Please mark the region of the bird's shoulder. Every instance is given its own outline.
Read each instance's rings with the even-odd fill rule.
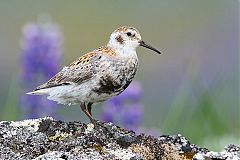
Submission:
[[[117,56],[117,51],[114,49],[108,46],[101,46],[103,47],[99,47],[99,48],[93,51],[98,52],[103,55],[106,56],[114,57]]]
[[[83,55],[74,61],[68,66],[66,67],[72,68],[80,66],[83,66],[88,64],[94,60],[99,56],[100,56],[98,52],[92,51],[93,52],[89,52]]]
[[[113,48],[106,46],[103,46],[99,47],[99,48],[85,54],[80,57],[71,63],[68,67],[72,68],[73,67],[84,65],[92,62],[93,61],[97,61],[99,58],[99,61],[102,57],[103,56],[112,57],[117,56],[117,52]]]

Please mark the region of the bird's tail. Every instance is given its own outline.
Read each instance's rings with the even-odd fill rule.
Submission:
[[[26,93],[26,94],[31,95],[44,95],[49,93],[49,89],[38,89],[40,90],[36,90],[31,92]]]

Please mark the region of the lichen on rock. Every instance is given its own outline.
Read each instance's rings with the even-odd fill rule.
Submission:
[[[210,152],[208,149],[202,148],[190,143],[186,138],[181,135],[171,136],[167,135],[163,135],[159,137],[155,137],[142,134],[137,136],[133,131],[124,130],[123,128],[116,126],[111,123],[107,123],[97,122],[101,124],[96,129],[89,125],[84,124],[80,122],[66,122],[55,120],[49,117],[39,119],[27,120],[17,122],[9,121],[11,122],[4,121],[0,122],[0,159],[34,159],[38,160],[47,159],[60,159],[64,160],[77,159],[96,159],[103,160],[122,159],[126,160],[155,159],[161,159],[165,160],[170,159],[190,159],[194,158],[197,160],[211,158],[216,158],[222,157],[226,159],[231,157],[240,159],[240,154],[239,147],[232,145],[224,150],[224,152]]]

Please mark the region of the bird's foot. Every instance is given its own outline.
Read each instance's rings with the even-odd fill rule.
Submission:
[[[99,127],[101,127],[105,128],[106,127],[102,124],[101,123],[99,120],[94,119],[90,119],[91,123],[94,125],[94,129],[99,129]]]
[[[110,130],[105,126],[104,127],[104,123],[98,120],[92,119],[90,119],[91,123],[94,125],[94,129],[98,130],[103,128],[105,130],[111,134],[112,134]]]

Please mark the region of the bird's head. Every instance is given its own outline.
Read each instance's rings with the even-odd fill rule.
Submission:
[[[117,29],[111,34],[110,39],[108,43],[108,46],[118,49],[127,48],[125,49],[133,50],[135,51],[138,46],[142,46],[152,50],[160,54],[160,51],[159,51],[151,46],[147,44],[143,41],[142,42],[141,36],[137,29],[136,29],[133,27],[121,26],[123,27],[121,27]]]

